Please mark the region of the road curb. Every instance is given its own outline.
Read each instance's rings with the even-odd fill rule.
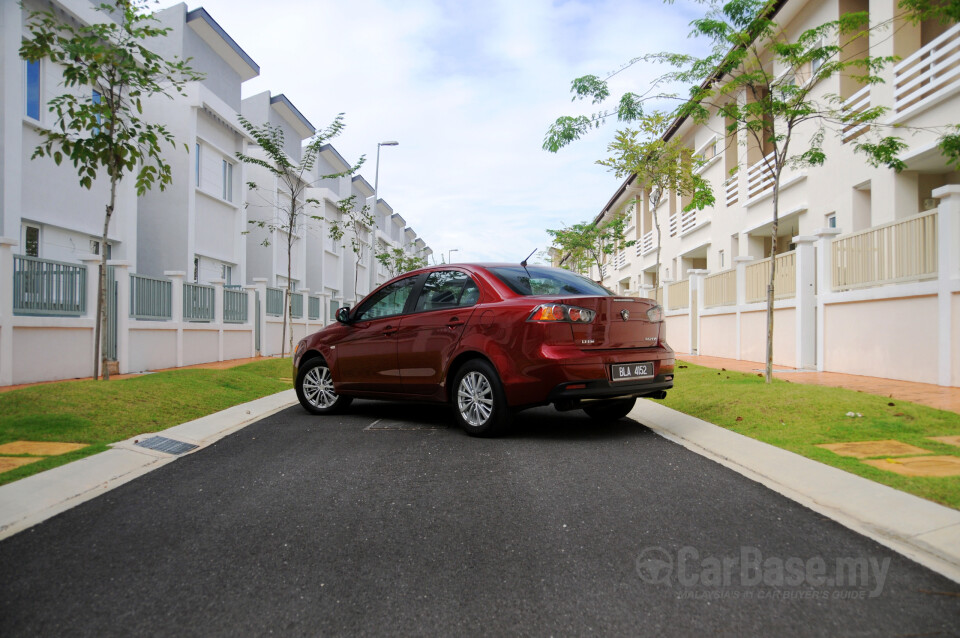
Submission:
[[[153,434],[142,434],[111,445],[112,449],[20,480],[0,487],[0,540],[4,539],[180,458],[180,456],[155,451],[136,446],[136,442],[149,438]],[[172,427],[154,434],[199,446],[194,451],[201,449],[238,430],[297,403],[295,390],[289,389]]]
[[[628,416],[664,437],[717,462],[927,567],[956,582],[960,582],[960,511],[949,508],[739,434],[648,400],[640,401]]]

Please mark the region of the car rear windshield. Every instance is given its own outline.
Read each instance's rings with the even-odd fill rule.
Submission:
[[[600,285],[580,275],[563,269],[531,266],[525,268],[521,266],[491,267],[491,272],[514,292],[521,295],[569,295],[592,296],[610,296],[614,294]]]

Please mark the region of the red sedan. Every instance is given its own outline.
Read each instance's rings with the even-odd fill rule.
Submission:
[[[353,308],[339,308],[335,323],[299,341],[293,359],[295,387],[301,405],[314,414],[332,414],[343,410],[356,398],[452,403],[458,423],[472,436],[490,436],[503,431],[516,411],[552,403],[559,410],[581,409],[598,420],[620,419],[631,410],[637,397],[663,398],[673,384],[674,352],[666,343],[662,309],[653,300],[617,296],[591,280],[563,269],[512,264],[458,264],[432,267],[406,273],[380,286]]]

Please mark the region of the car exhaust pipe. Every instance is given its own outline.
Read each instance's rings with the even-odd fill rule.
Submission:
[[[661,400],[666,398],[667,394],[666,390],[661,390],[648,395],[646,397],[651,398]]]

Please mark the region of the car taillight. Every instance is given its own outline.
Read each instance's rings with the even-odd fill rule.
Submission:
[[[528,321],[541,322],[559,322],[588,323],[592,322],[596,314],[593,310],[560,304],[543,304],[535,308],[528,319]]]
[[[659,305],[655,305],[647,310],[647,317],[650,322],[659,322],[663,321],[663,308]]]

